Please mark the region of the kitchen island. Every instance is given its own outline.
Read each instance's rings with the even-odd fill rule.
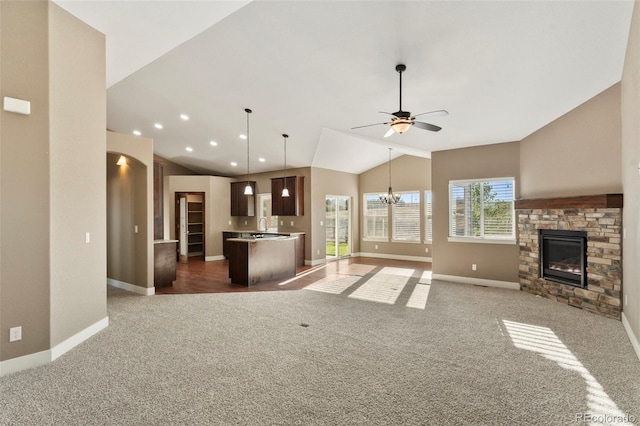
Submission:
[[[263,237],[253,236],[248,238],[227,238],[229,253],[229,276],[232,283],[248,286],[263,282],[294,277],[296,273],[296,246],[297,236],[275,236]]]

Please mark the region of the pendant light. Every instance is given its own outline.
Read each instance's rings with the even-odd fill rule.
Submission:
[[[245,111],[247,114],[247,130],[246,134],[247,144],[247,184],[245,187],[244,191],[244,195],[249,195],[247,196],[253,195],[253,190],[250,184],[249,179],[249,141],[250,143],[249,134],[249,116],[252,112],[252,110],[247,108],[246,107]]]
[[[287,140],[288,136],[287,134],[283,134],[284,142],[284,188],[283,188],[281,196],[284,197],[288,197],[290,196],[289,191],[287,187],[286,178],[287,163],[286,162],[286,154]]]
[[[400,199],[400,194],[394,194],[392,190],[391,181],[391,148],[389,148],[389,160],[388,164],[389,172],[389,181],[388,194],[379,194],[379,199],[382,203],[387,204],[396,204]]]

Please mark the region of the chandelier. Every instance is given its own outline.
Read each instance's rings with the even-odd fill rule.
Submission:
[[[391,148],[389,148],[389,160],[388,164],[389,172],[389,183],[388,192],[385,194],[379,194],[379,199],[382,203],[387,204],[396,204],[401,198],[400,194],[394,194],[392,190],[391,181]]]

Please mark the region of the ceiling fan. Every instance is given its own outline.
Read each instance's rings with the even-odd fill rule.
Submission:
[[[383,137],[387,137],[391,135],[395,132],[401,134],[407,131],[412,126],[427,130],[436,132],[441,130],[441,127],[424,122],[416,121],[415,118],[419,116],[429,115],[434,116],[445,116],[449,113],[445,110],[439,110],[413,115],[408,111],[402,111],[402,73],[406,70],[406,66],[403,64],[398,64],[395,69],[399,74],[400,79],[399,102],[399,109],[397,112],[391,113],[381,111],[380,113],[386,114],[392,116],[391,120],[386,122],[354,127],[351,129],[355,129],[379,125],[390,125],[390,128]]]

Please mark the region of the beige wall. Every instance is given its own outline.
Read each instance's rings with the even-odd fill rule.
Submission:
[[[520,146],[518,142],[434,152],[432,156],[433,225],[433,274],[517,283],[519,258],[518,248],[516,244],[505,244],[448,242],[448,184],[450,180],[475,179],[503,177],[514,177],[516,181],[515,193],[517,198],[519,193],[518,182],[519,172]],[[477,271],[472,271],[471,266],[473,263],[477,264]]]
[[[164,182],[165,196],[164,200],[165,212],[165,235],[169,235],[171,239],[177,239],[175,231],[175,196],[176,192],[203,192],[205,197],[205,225],[206,229],[205,238],[205,260],[212,260],[221,259],[223,255],[222,244],[222,231],[232,228],[228,224],[231,219],[230,212],[230,178],[200,175],[191,175],[187,176],[166,176]]]
[[[74,334],[106,317],[105,257],[106,253],[106,209],[105,190],[106,106],[105,36],[50,2],[49,22],[50,134],[49,148],[50,166],[50,192],[51,326],[51,345],[55,346]],[[85,242],[86,232],[90,232],[90,243]]]
[[[636,1],[634,9],[623,74],[621,95],[622,101],[622,178],[624,195],[623,224],[626,230],[626,237],[623,241],[623,293],[626,303],[623,302],[623,319],[631,331],[632,340],[634,340],[636,353],[640,356],[640,300],[640,241],[640,111],[640,2]]]
[[[0,89],[2,95],[28,100],[32,103],[31,115],[27,116],[1,111],[0,160],[0,304],[0,361],[45,350],[50,347],[50,307],[49,210],[49,97],[48,48],[48,4],[41,2],[2,2],[0,3],[1,73]],[[23,326],[23,340],[9,344],[9,327]]]
[[[1,111],[0,116],[0,346],[1,375],[8,371],[49,361],[75,344],[67,340],[96,332],[95,325],[106,324],[105,260],[105,168],[104,164],[106,115],[105,52],[103,36],[49,2],[0,2],[0,65],[0,94],[31,101],[31,115],[27,116]],[[8,330],[22,325],[22,341],[8,343]],[[91,233],[91,243],[85,243],[85,232]],[[22,361],[7,363],[19,357]]]
[[[520,150],[520,189],[522,198],[535,198],[612,193],[620,193],[622,189],[622,177],[620,169],[621,148],[620,83],[615,85],[522,140]]]
[[[164,158],[160,156],[154,154],[153,158],[155,162],[159,162],[163,164],[163,176],[178,175],[199,175],[199,173]]]
[[[327,195],[350,197],[351,201],[350,209],[351,215],[351,253],[360,253],[360,228],[359,223],[360,211],[359,179],[358,175],[319,168],[311,168],[311,212],[306,214],[310,214],[310,232],[308,232],[306,258],[311,264],[322,263],[326,257],[326,208],[325,203]]]
[[[420,191],[421,197],[421,211],[424,212],[424,191],[430,190],[432,186],[431,177],[431,159],[405,155],[391,161],[392,187],[394,191]],[[391,231],[389,231],[389,242],[360,240],[360,253],[374,255],[391,255],[397,257],[417,258],[426,259],[431,257],[432,249],[432,244],[424,244],[425,238],[425,230],[423,222],[421,233],[421,243],[409,243],[391,242]],[[386,193],[389,185],[389,164],[385,163],[361,174],[359,178],[359,187],[360,191],[359,198],[361,205],[359,217],[363,214],[362,200],[365,193]],[[391,220],[391,206],[388,213]],[[361,236],[365,232],[360,228]]]

